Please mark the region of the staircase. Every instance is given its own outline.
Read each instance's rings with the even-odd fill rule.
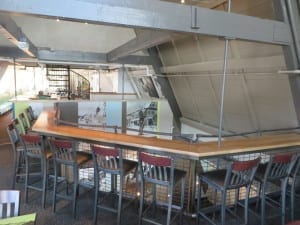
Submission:
[[[67,96],[69,100],[70,99],[80,98],[83,99],[90,99],[90,82],[84,77],[78,73],[72,70],[71,70],[69,66],[55,65],[47,65],[47,69],[46,76],[49,82],[49,91],[52,92],[56,92],[58,95],[63,96]]]

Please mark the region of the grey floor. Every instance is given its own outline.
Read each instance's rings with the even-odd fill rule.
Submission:
[[[37,213],[37,225],[47,225],[45,224],[54,225],[84,224],[86,225],[93,224],[92,220],[93,212],[92,214],[93,206],[93,198],[94,194],[92,189],[81,189],[77,206],[77,218],[73,219],[71,215],[71,206],[69,202],[61,200],[58,204],[56,213],[52,212],[51,200],[52,194],[51,188],[48,192],[47,195],[46,209],[41,208],[41,193],[34,191],[30,191],[29,196],[29,203],[24,203],[24,197],[23,188],[24,184],[20,182],[16,188],[21,191],[21,201],[20,214],[25,214],[35,212]],[[12,153],[10,144],[1,143],[0,146],[0,189],[10,189],[11,185],[12,171]],[[137,224],[137,204],[133,203],[122,215],[122,225],[133,225]],[[112,213],[98,213],[98,224],[109,225],[116,224],[116,215]],[[195,218],[188,216],[184,216],[184,225],[196,225]],[[258,218],[250,215],[250,225],[255,225],[259,224]],[[269,220],[267,224],[280,224],[280,218]],[[240,224],[236,221],[228,218],[227,223],[228,225],[235,224]],[[200,224],[202,225],[209,224],[201,219]],[[179,224],[177,220],[172,224]],[[300,219],[300,214],[296,216]],[[274,214],[278,214],[278,212],[274,212]]]

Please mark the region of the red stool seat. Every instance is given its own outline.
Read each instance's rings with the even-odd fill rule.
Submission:
[[[296,220],[298,221],[292,221],[286,224],[287,225],[300,225],[300,220]]]

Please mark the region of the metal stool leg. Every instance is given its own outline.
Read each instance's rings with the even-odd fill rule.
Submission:
[[[28,203],[28,190],[29,174],[29,160],[27,156],[26,159],[26,167],[25,171],[26,169],[25,174],[26,172],[25,179],[25,203]]]
[[[124,178],[122,173],[120,176],[120,189],[119,194],[118,205],[117,220],[117,225],[120,225],[121,219],[122,204],[123,190],[122,191],[123,187],[123,180]]]
[[[53,192],[52,207],[52,211],[55,212],[56,212],[56,200],[57,184],[57,179],[58,181],[57,177],[58,175],[57,166],[58,166],[54,160],[54,183]]]
[[[140,186],[140,201],[139,212],[138,225],[141,225],[142,223],[142,215],[143,211],[144,199],[144,193],[145,189],[144,185],[144,181],[141,181],[140,184],[141,188]],[[143,179],[142,177],[141,179]]]
[[[295,220],[294,219],[295,207],[294,209],[295,205],[295,190],[296,192],[295,187],[296,180],[295,177],[292,181],[291,188],[290,203],[291,201],[291,221]]]
[[[184,177],[181,181],[181,201],[180,208],[181,206],[180,212],[181,210],[180,215],[180,224],[182,225],[183,223],[183,213],[184,203],[185,187],[185,180]]]
[[[42,187],[42,207],[45,208],[46,195],[46,191],[47,177],[47,164],[46,160],[42,159],[41,160],[41,166],[43,179],[42,184],[43,182]]]
[[[98,208],[97,204],[98,205],[99,189],[99,181],[100,183],[99,174],[98,172],[95,172],[94,177],[95,175],[95,192],[94,207],[94,212],[93,216],[94,214],[93,221],[94,225],[98,224],[97,223],[97,218]]]
[[[72,212],[73,218],[76,218],[76,209],[77,197],[79,188],[78,181],[78,170],[76,166],[73,166],[73,191],[72,196],[73,194],[72,199]]]
[[[224,225],[225,225],[225,221],[226,223],[225,219],[226,205],[227,191],[225,190],[221,191],[223,192],[222,195],[221,211],[221,224]]]
[[[261,225],[265,225],[265,205],[266,204],[265,189],[267,188],[263,187],[262,188],[261,203]]]
[[[173,190],[173,186],[172,184],[167,188],[169,189],[168,194],[168,205],[167,220],[166,225],[170,225],[171,214],[172,206],[172,202]]]

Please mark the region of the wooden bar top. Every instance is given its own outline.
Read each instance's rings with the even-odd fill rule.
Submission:
[[[282,134],[256,137],[224,140],[219,148],[217,142],[190,143],[182,141],[152,138],[134,135],[130,135],[118,133],[112,133],[103,131],[89,130],[84,128],[62,125],[56,125],[54,121],[55,112],[54,111],[45,111],[40,114],[32,129],[34,131],[44,135],[51,136],[72,138],[88,142],[95,142],[111,144],[115,144],[126,147],[139,148],[153,152],[157,151],[163,154],[174,154],[184,158],[193,159],[197,159],[209,157],[214,157],[231,154],[240,154],[254,152],[261,152],[279,148],[300,146],[300,136],[298,133]]]

